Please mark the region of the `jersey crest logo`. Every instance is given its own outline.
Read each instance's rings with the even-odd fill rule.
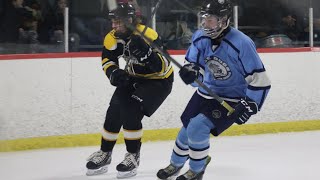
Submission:
[[[216,119],[219,119],[221,116],[221,111],[220,111],[216,109],[212,111],[212,117]]]
[[[232,74],[230,69],[227,63],[226,63],[219,58],[214,56],[212,56],[207,58],[206,58],[205,62],[209,70],[212,74],[215,79],[218,80],[225,80],[229,78],[230,78],[231,74]]]

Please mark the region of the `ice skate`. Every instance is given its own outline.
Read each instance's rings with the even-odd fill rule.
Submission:
[[[126,153],[125,156],[124,160],[119,164],[118,164],[116,168],[118,172],[117,177],[119,179],[121,179],[131,177],[136,175],[137,173],[137,169],[139,165],[140,161],[140,154],[139,152],[137,153]]]
[[[157,177],[162,180],[171,180],[175,179],[175,178],[179,173],[181,169],[184,166],[178,167],[175,166],[171,164],[170,165],[163,169],[160,169],[157,174]]]
[[[207,166],[210,162],[211,161],[211,157],[209,155],[206,160],[206,162],[205,167],[203,171],[197,173],[192,171],[193,170],[188,170],[187,172],[182,175],[179,176],[179,178],[178,176],[176,180],[202,180],[205,170]]]
[[[111,161],[112,157],[111,159],[112,152],[104,152],[100,150],[99,150],[88,157],[87,160],[88,161],[86,165],[87,169],[88,169],[86,175],[89,176],[97,175],[105,173],[108,171],[108,166],[110,165]]]

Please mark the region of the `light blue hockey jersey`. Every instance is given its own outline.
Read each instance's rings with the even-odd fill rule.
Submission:
[[[263,64],[258,54],[257,53],[255,45],[251,39],[240,31],[231,27],[226,30],[224,39],[218,44],[204,33],[203,30],[198,30],[193,34],[192,43],[188,50],[185,58],[187,61],[197,63],[204,70],[203,83],[219,96],[223,98],[234,100],[246,97],[246,96],[255,101],[258,105],[260,109],[271,87],[269,79],[267,75]],[[198,93],[204,97],[210,98],[208,93],[203,88],[199,87]]]

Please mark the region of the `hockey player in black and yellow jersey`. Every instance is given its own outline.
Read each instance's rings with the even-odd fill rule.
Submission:
[[[112,151],[122,126],[127,151],[124,160],[116,166],[118,173],[117,178],[124,178],[136,175],[140,160],[140,150],[142,134],[143,133],[142,120],[144,116],[150,117],[160,106],[170,93],[172,88],[173,78],[173,69],[169,61],[150,46],[144,38],[151,40],[159,45],[160,40],[156,31],[143,25],[138,23],[135,14],[135,10],[132,5],[125,3],[119,3],[117,9],[109,12],[109,17],[112,22],[112,28],[114,29],[105,36],[102,57],[102,67],[111,84],[117,87],[112,97],[106,114],[102,137],[100,150],[92,154],[88,159],[87,168],[88,168],[87,175],[94,175],[107,172],[108,166],[111,162]],[[125,60],[125,67],[121,68],[119,65],[119,60]],[[134,31],[132,27],[136,27]]]

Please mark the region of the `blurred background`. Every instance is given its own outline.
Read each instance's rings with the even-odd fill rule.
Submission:
[[[108,9],[108,5],[107,0],[0,0],[0,54],[18,54],[41,53],[68,52],[77,52],[100,51],[104,37],[111,29],[111,22],[107,19]],[[249,36],[255,43],[258,48],[320,47],[320,0],[233,0],[234,9],[231,26],[237,28]],[[143,23],[153,28],[158,32],[166,46],[170,50],[183,50],[188,48],[192,34],[198,27],[198,20],[197,13],[203,1],[197,0],[120,0],[132,3],[136,8],[137,14]]]

